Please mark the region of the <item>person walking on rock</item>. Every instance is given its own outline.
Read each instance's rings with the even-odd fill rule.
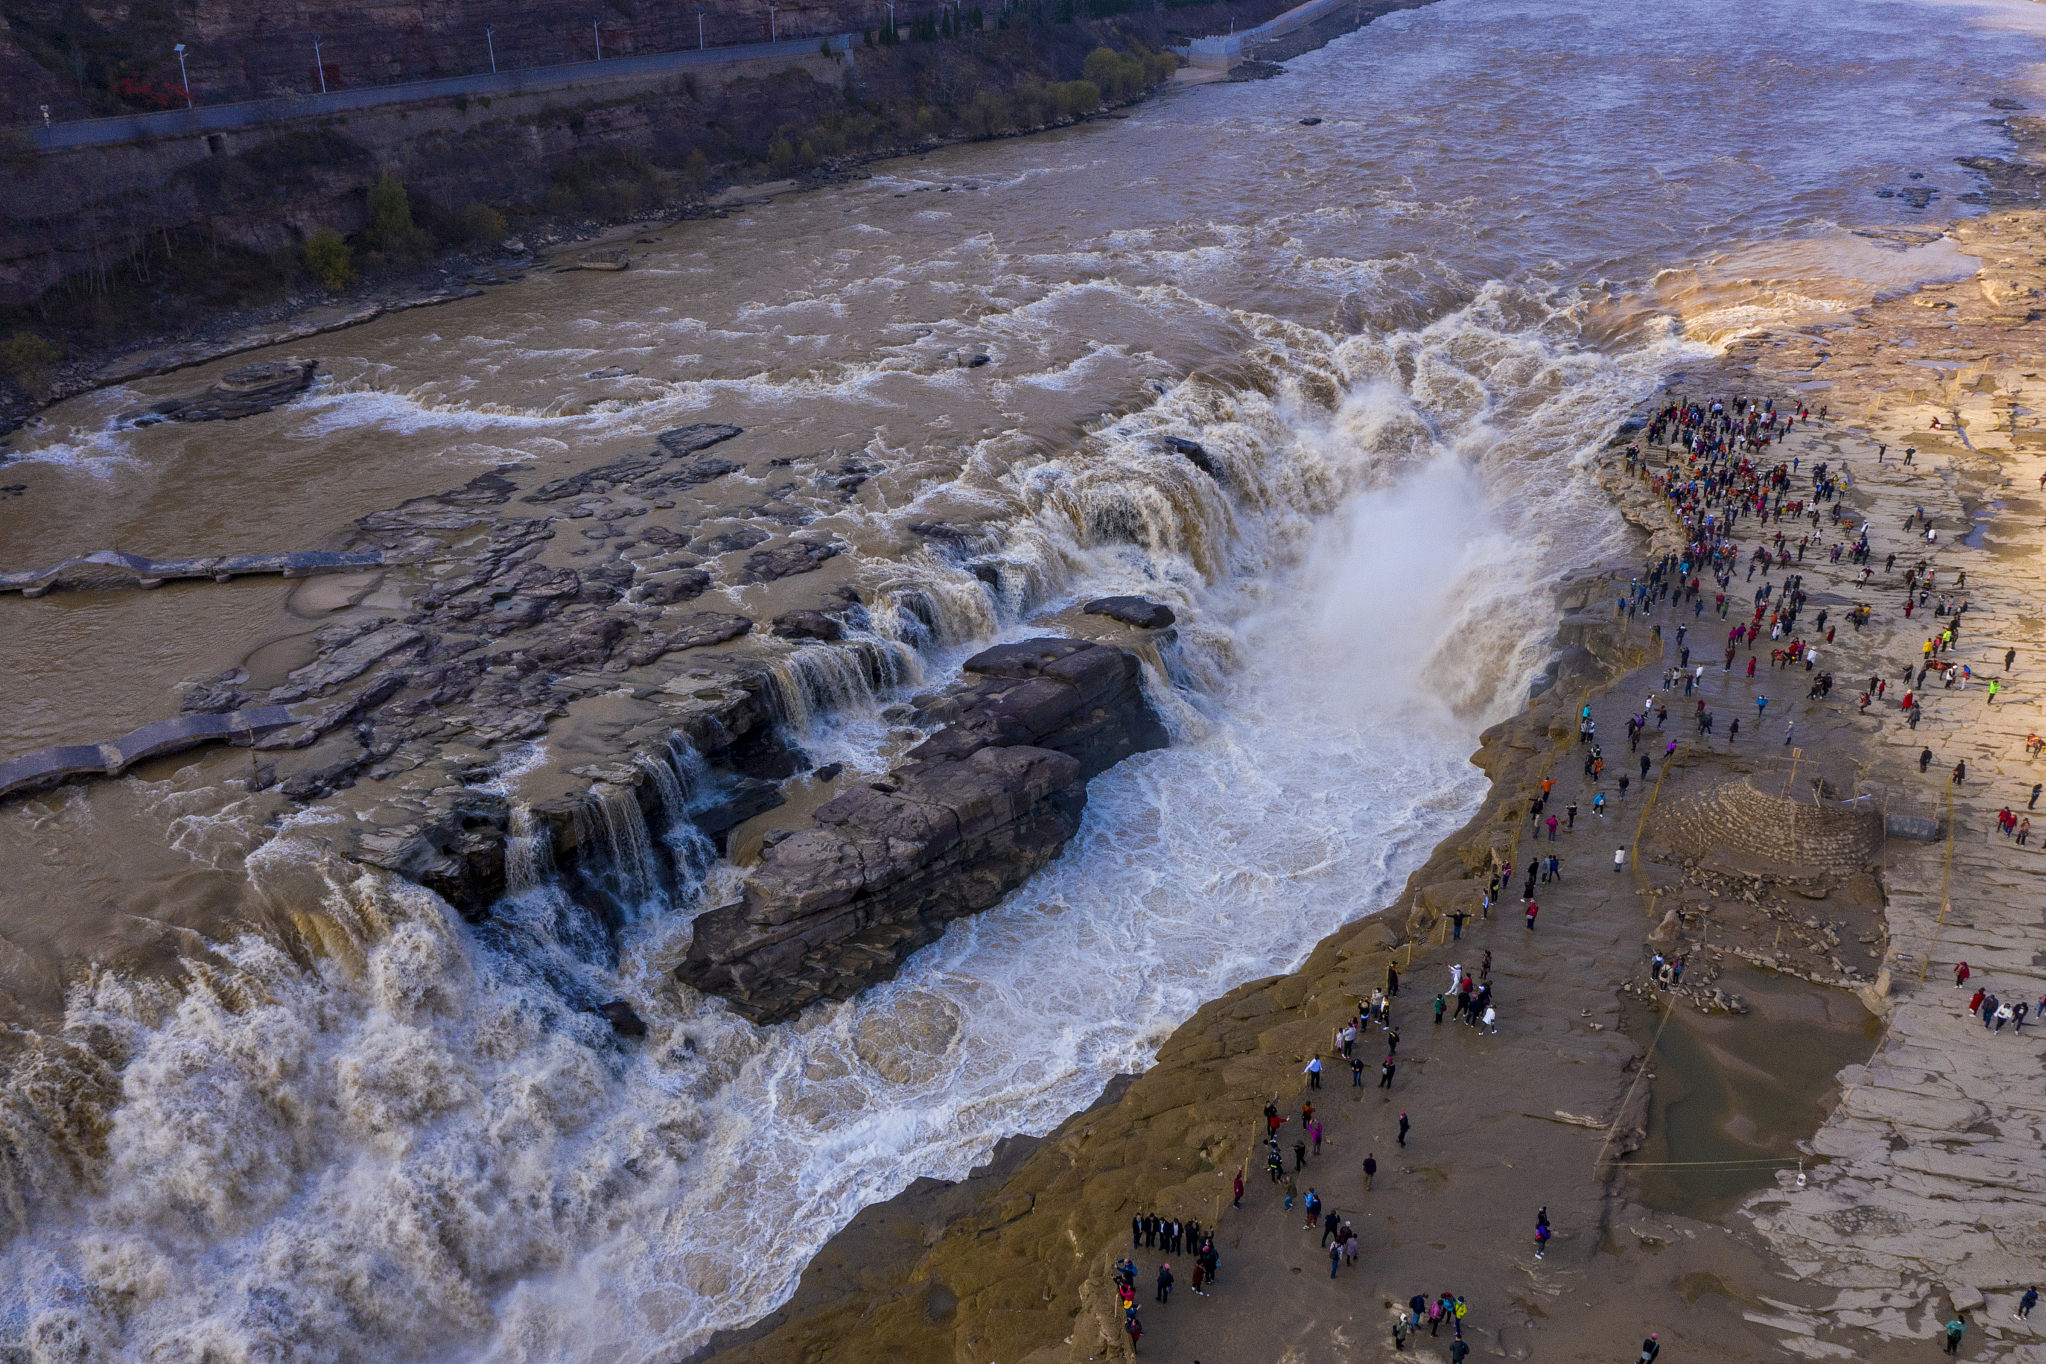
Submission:
[[[1644,1340],[1639,1359],[1639,1364],[1652,1364],[1660,1353],[1659,1338],[1656,1333],[1652,1333]]]
[[[1303,1072],[1309,1076],[1310,1089],[1319,1089],[1321,1085],[1322,1064],[1320,1056],[1317,1052],[1312,1058]]]
[[[1405,1149],[1407,1136],[1410,1129],[1410,1123],[1407,1114],[1403,1111],[1400,1115],[1398,1129],[1398,1143],[1401,1148]]]
[[[1525,916],[1527,930],[1533,931],[1539,908],[1537,903],[1530,900]]]
[[[1965,1332],[1965,1323],[1957,1317],[1945,1324],[1944,1352],[1950,1355],[1957,1355],[1960,1343]]]
[[[1394,1058],[1388,1054],[1382,1065],[1381,1078],[1378,1088],[1390,1090],[1392,1088],[1396,1067]]]
[[[2027,1289],[2020,1301],[2018,1308],[2013,1314],[2013,1318],[2019,1320],[2027,1319],[2040,1297],[2036,1286]]]
[[[1614,858],[1614,871],[1618,873],[1624,870],[1626,859],[1626,849],[1622,847],[1615,850]]]
[[[1955,988],[1963,987],[1971,974],[1970,965],[1965,961],[1959,961],[1954,968]]]
[[[1161,1263],[1156,1280],[1155,1300],[1160,1303],[1169,1303],[1170,1292],[1175,1280],[1169,1263]]]
[[[1378,1165],[1375,1159],[1375,1154],[1367,1154],[1362,1166],[1365,1179],[1367,1193],[1373,1188]]]
[[[1403,1312],[1395,1313],[1392,1330],[1396,1351],[1404,1352],[1409,1329],[1408,1316]]]

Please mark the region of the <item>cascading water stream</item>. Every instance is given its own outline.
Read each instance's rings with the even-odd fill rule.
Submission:
[[[218,944],[184,991],[83,971],[44,1064],[3,1100],[12,1207],[29,1223],[0,1253],[0,1343],[32,1359],[661,1364],[772,1308],[827,1233],[920,1175],[959,1178],[1007,1133],[1048,1129],[1154,1050],[1199,1001],[1294,964],[1316,939],[1375,905],[1469,809],[1483,781],[1464,759],[1483,723],[1521,702],[1551,630],[1547,585],[1615,544],[1616,525],[1580,464],[1621,412],[1694,356],[1665,316],[1624,302],[1675,255],[1728,246],[1728,230],[1846,236],[1816,221],[1865,222],[1868,186],[1994,148],[1955,90],[1987,92],[1986,68],[2032,55],[1909,7],[1671,0],[1654,8],[1464,0],[1395,15],[1258,85],[1186,93],[1057,139],[981,144],[724,220],[634,270],[632,298],[606,302],[579,276],[535,278],[530,294],[340,335],[341,362],[383,381],[340,384],[265,422],[295,423],[251,497],[279,536],[302,525],[307,498],[336,497],[352,516],[452,485],[448,469],[641,451],[660,426],[712,418],[771,432],[777,458],[857,437],[887,466],[857,504],[821,494],[808,510],[860,560],[872,632],[845,648],[774,645],[781,720],[811,755],[894,688],[937,684],[959,656],[1092,594],[1142,593],[1178,612],[1167,689],[1146,677],[1178,740],[1097,777],[1079,838],[1031,884],[912,959],[895,982],[766,1030],[671,984],[695,904],[739,889],[685,815],[713,792],[699,755],[678,743],[651,828],[636,790],[595,787],[575,837],[623,912],[600,923],[547,868],[541,821],[514,804],[507,900],[471,926],[419,888],[276,836],[248,856],[250,880],[311,952],[248,937]],[[96,477],[122,459],[152,477],[238,437],[166,426],[114,436],[23,438]],[[933,372],[904,324],[983,336],[998,364]],[[632,394],[560,395],[607,347],[647,370]],[[649,1023],[646,1039],[619,1040],[593,1007],[622,997]],[[1800,50],[1796,73],[1717,59],[1752,45]],[[112,904],[98,853],[57,865]],[[1584,118],[1587,49],[1610,54],[1595,73],[1605,118]],[[991,189],[913,196],[911,180],[951,177]],[[383,471],[371,494],[334,486],[332,469]],[[988,527],[949,542],[908,531],[913,522]],[[90,845],[65,805],[51,828]]]
[[[506,870],[507,894],[514,897],[530,894],[551,880],[554,874],[552,832],[536,820],[530,806],[515,801],[508,810],[506,849]]]
[[[620,907],[627,915],[635,915],[659,890],[663,876],[635,787],[601,782],[591,788],[578,814],[587,840],[592,833],[602,833],[602,874],[613,882]]]

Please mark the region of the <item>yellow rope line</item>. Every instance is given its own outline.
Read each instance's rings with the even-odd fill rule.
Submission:
[[[1641,1081],[1647,1073],[1663,1032],[1676,1011],[1674,1004],[1663,1014],[1655,1035],[1651,1042],[1619,1107],[1594,1160],[1594,1175],[1602,1163],[1613,1138],[1616,1134],[1620,1115],[1626,1112]]]

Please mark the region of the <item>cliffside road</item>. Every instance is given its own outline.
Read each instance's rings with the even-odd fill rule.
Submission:
[[[271,122],[322,117],[354,110],[454,97],[516,94],[659,76],[675,71],[737,62],[817,55],[821,42],[845,52],[853,46],[851,33],[823,37],[636,56],[400,83],[62,123],[28,129],[28,137],[42,150],[109,144],[251,127]]]

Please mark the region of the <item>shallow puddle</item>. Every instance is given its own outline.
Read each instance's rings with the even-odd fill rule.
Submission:
[[[1853,995],[1789,977],[1744,968],[1726,971],[1719,984],[1749,1003],[1747,1016],[1707,1016],[1681,1008],[1664,1025],[1646,1004],[1630,999],[1625,1002],[1625,1027],[1642,1044],[1656,1038],[1649,1141],[1625,1163],[1634,1168],[1632,1196],[1658,1210],[1699,1218],[1717,1217],[1750,1192],[1772,1186],[1777,1170],[1795,1166],[1802,1155],[1795,1144],[1812,1136],[1839,1098],[1836,1076],[1843,1067],[1869,1059],[1881,1024]]]

